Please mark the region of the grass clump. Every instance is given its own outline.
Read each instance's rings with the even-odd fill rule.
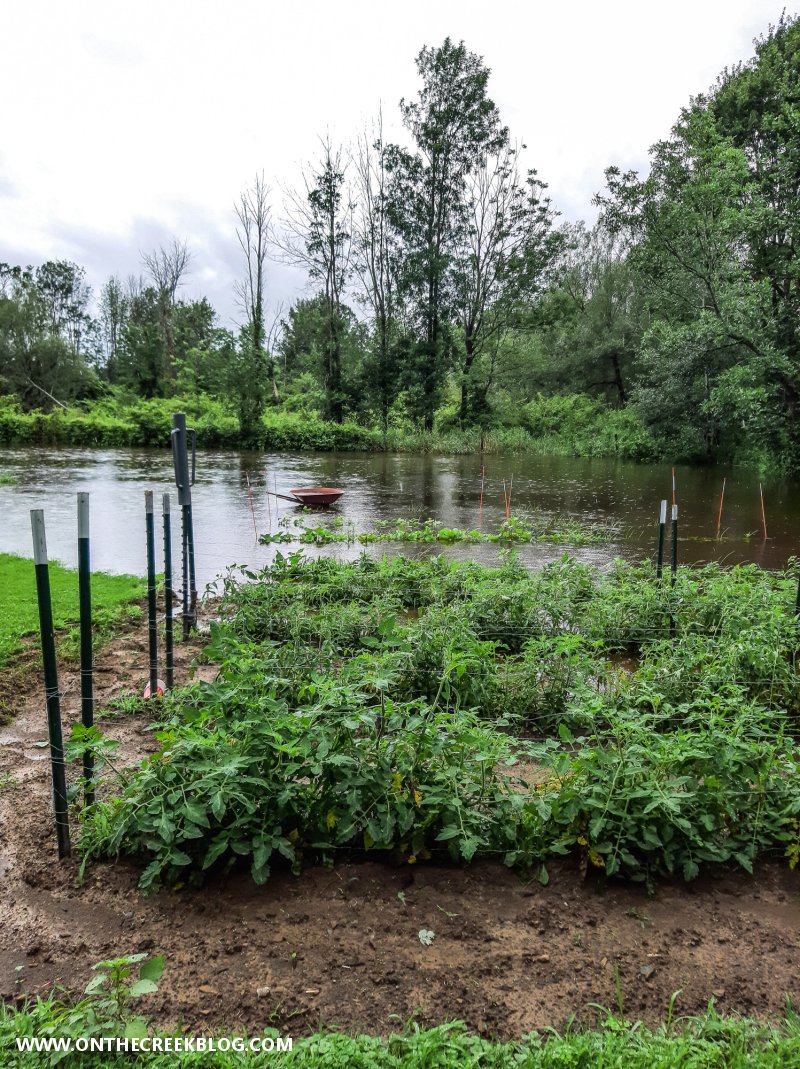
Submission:
[[[573,518],[511,516],[501,524],[497,532],[452,528],[434,520],[420,521],[405,519],[378,522],[375,531],[357,533],[351,523],[346,527],[342,518],[338,517],[328,524],[319,524],[310,528],[301,517],[292,521],[286,516],[281,521],[282,530],[261,535],[259,541],[264,544],[291,543],[322,545],[338,543],[367,545],[377,543],[406,543],[450,545],[459,543],[512,545],[545,543],[558,545],[567,544],[574,546],[606,545],[619,536],[619,528],[606,524],[585,524]]]
[[[412,1022],[390,1036],[347,1035],[325,1030],[291,1039],[272,1028],[252,1036],[264,1042],[256,1051],[241,1035],[216,1032],[214,1050],[198,1051],[196,1039],[186,1051],[185,1033],[156,1031],[143,1013],[149,996],[156,994],[166,964],[163,956],[123,955],[98,963],[79,1000],[58,992],[11,1008],[0,1003],[0,1052],[4,1069],[33,1069],[46,1064],[71,1069],[198,1067],[249,1069],[274,1058],[294,1069],[419,1069],[423,1066],[438,1069],[583,1069],[588,1066],[624,1067],[628,1069],[672,1069],[677,1066],[712,1066],[718,1069],[781,1069],[800,1061],[800,1021],[788,1002],[782,1019],[768,1024],[741,1017],[719,1015],[711,1004],[703,1016],[673,1019],[677,994],[671,997],[665,1021],[655,1029],[626,1019],[621,1005],[616,1013],[597,1006],[598,1020],[595,1028],[569,1028],[562,1034],[551,1028],[511,1040],[486,1039],[473,1034],[460,1020],[425,1029]],[[105,1040],[105,1050],[75,1050],[75,1041]],[[67,1049],[45,1052],[34,1045],[48,1040],[63,1043]],[[130,1049],[117,1051],[115,1040],[126,1041]]]
[[[268,1044],[256,1052],[249,1050],[247,1039],[223,1033],[228,1049],[208,1053],[153,1051],[126,1053],[116,1051],[51,1054],[20,1050],[17,1044],[44,1037],[73,1038],[91,1036],[140,1038],[150,1035],[166,1038],[169,1033],[149,1032],[134,1014],[141,995],[131,994],[142,981],[132,979],[139,955],[102,963],[90,989],[76,1005],[55,997],[30,1002],[17,1009],[0,1006],[0,1051],[5,1069],[37,1069],[46,1063],[68,1069],[108,1069],[119,1066],[147,1069],[187,1068],[250,1069],[273,1060],[294,1069],[511,1069],[585,1069],[590,1066],[631,1069],[670,1069],[700,1066],[721,1069],[783,1069],[800,1061],[800,1024],[790,1007],[782,1020],[769,1024],[736,1016],[721,1016],[711,1006],[704,1016],[681,1018],[652,1028],[606,1011],[594,1028],[569,1029],[562,1034],[551,1028],[514,1040],[485,1039],[474,1034],[459,1020],[424,1029],[412,1024],[388,1036],[349,1035],[328,1031],[292,1038],[291,1049],[281,1053],[265,1053],[281,1034],[272,1028],[259,1034]],[[151,959],[139,967],[155,975],[163,966],[158,959]],[[146,990],[157,990],[157,982],[144,979]],[[112,1003],[115,993],[120,999],[119,1008]],[[111,979],[105,988],[96,981]],[[114,979],[120,973],[128,973],[122,980]]]
[[[37,633],[39,625],[34,567],[32,560],[9,554],[0,554],[0,667],[6,665],[23,647],[26,638]],[[101,634],[129,611],[132,605],[144,596],[143,580],[129,576],[113,576],[98,572],[92,575],[93,618],[96,630]],[[59,631],[72,626],[79,619],[77,572],[66,568],[55,562],[50,562],[49,569],[54,625]],[[70,630],[62,639],[62,652],[69,654],[77,652],[77,634]]]

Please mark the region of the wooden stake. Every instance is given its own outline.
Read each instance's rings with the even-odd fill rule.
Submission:
[[[768,537],[765,513],[764,498],[762,485],[759,483],[760,498],[763,532],[764,540],[766,541]]]
[[[269,491],[269,478],[267,469],[265,465],[264,469],[265,483],[267,491],[267,505],[268,517],[269,531],[271,534],[272,528],[272,520],[271,503]]]
[[[245,475],[248,493],[252,519],[254,528],[254,532],[257,538],[258,534],[254,508],[254,500],[248,472],[245,472]]]
[[[716,534],[717,540],[720,538],[721,522],[723,507],[724,496],[726,481],[724,477],[721,491],[718,514]]]

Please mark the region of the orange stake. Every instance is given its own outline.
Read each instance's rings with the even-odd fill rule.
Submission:
[[[479,503],[479,522],[482,527],[482,517],[483,499],[484,489],[485,467],[482,465],[481,476],[480,496]]]
[[[762,521],[764,540],[768,539],[767,531],[763,491],[761,483],[759,483],[760,499],[761,505]]]
[[[254,504],[253,495],[250,483],[249,473],[245,472],[246,481],[253,523],[255,533],[257,538],[257,527],[254,510]]]
[[[510,480],[508,497],[507,502],[507,520],[510,520],[511,516],[511,503],[513,488],[513,473]]]
[[[270,498],[269,489],[269,484],[268,471],[265,465],[264,470],[265,482],[267,489],[267,505],[269,529],[270,533],[272,528],[272,519]]]
[[[718,541],[720,537],[721,522],[723,507],[724,496],[726,481],[724,477],[721,491],[718,514],[716,536]]]

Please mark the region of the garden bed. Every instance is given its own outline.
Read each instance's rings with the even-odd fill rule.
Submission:
[[[82,886],[77,880],[79,859],[55,861],[41,691],[37,685],[20,693],[14,723],[3,731],[0,772],[0,994],[9,1002],[62,985],[79,992],[96,960],[134,951],[167,956],[167,970],[148,1006],[161,1028],[180,1024],[194,1030],[279,1028],[291,1035],[312,1032],[321,1025],[385,1033],[413,1014],[426,1026],[457,1018],[485,1035],[518,1036],[533,1028],[595,1019],[589,1003],[616,1004],[616,974],[626,1013],[655,1023],[679,988],[678,1013],[700,1013],[712,997],[721,1009],[763,1016],[780,1013],[786,994],[798,998],[796,963],[800,940],[797,874],[789,869],[786,843],[745,805],[754,876],[735,858],[703,865],[700,876],[685,884],[683,864],[663,878],[664,853],[634,835],[639,848],[620,869],[646,876],[651,886],[612,878],[588,856],[603,840],[580,843],[576,828],[563,856],[536,857],[529,866],[504,867],[497,856],[464,864],[441,820],[428,823],[431,859],[376,842],[334,842],[341,819],[301,830],[303,870],[298,878],[279,852],[263,887],[252,881],[250,856],[211,864],[202,887],[189,886],[202,869],[191,864],[160,875],[176,885],[145,896],[136,888],[151,856],[89,863]],[[647,737],[699,742],[698,708],[687,708],[681,685],[706,704],[704,745],[717,747],[711,758],[690,754],[686,762],[740,760],[720,748],[739,739],[751,764],[765,738],[774,746],[781,779],[795,687],[792,651],[791,577],[767,576],[752,569],[680,576],[669,605],[687,662],[681,670],[657,644],[670,640],[664,601],[647,572],[605,577],[598,601],[596,578],[566,562],[543,579],[466,567],[433,562],[308,566],[296,557],[255,586],[228,585],[229,631],[215,633],[210,652],[221,661],[240,700],[252,701],[241,670],[258,671],[261,700],[276,699],[265,679],[279,678],[289,705],[316,679],[315,707],[326,706],[322,678],[351,687],[368,671],[373,694],[402,703],[406,686],[455,722],[470,704],[479,711],[464,729],[485,746],[487,731],[501,736],[503,761],[490,797],[525,796],[518,783],[541,783],[540,764],[504,765],[505,755],[535,734],[542,758],[568,783],[584,777],[580,804],[592,805],[591,771],[616,715],[646,720]],[[168,743],[149,729],[149,709],[119,697],[141,691],[147,676],[145,631],[137,626],[98,658],[98,705],[116,701],[118,714],[98,721],[106,735],[120,743],[112,758],[117,768],[130,767]],[[224,678],[209,686],[177,693],[159,712],[173,735],[226,686]],[[690,813],[722,818],[732,803],[724,775],[709,798],[695,775]],[[79,719],[77,674],[62,675],[65,717]],[[178,681],[185,682],[202,642],[178,646]],[[387,598],[385,569],[407,569],[400,601]],[[459,613],[471,607],[484,632],[471,636],[479,650],[463,648],[467,632]],[[707,704],[723,669],[736,684],[720,707]],[[612,659],[620,649],[641,657],[621,681]],[[531,674],[525,645],[532,640],[546,670]],[[582,767],[559,770],[551,760],[571,760],[591,742]],[[596,628],[589,651],[563,644]],[[100,793],[108,806],[120,788],[110,774]],[[218,669],[203,665],[193,670],[210,683]],[[612,675],[598,685],[600,660],[608,660]],[[722,841],[715,826],[703,833],[716,850]],[[421,782],[404,783],[411,805]],[[592,695],[594,724],[582,724]],[[559,644],[545,661],[547,635]],[[764,649],[781,654],[764,667]],[[655,687],[660,721],[652,722]],[[763,803],[782,785],[771,781]],[[447,625],[436,629],[437,604]],[[315,848],[312,833],[330,836]],[[509,695],[525,714],[514,717]],[[504,634],[504,648],[486,649]],[[125,789],[136,790],[138,771]],[[419,932],[434,932],[427,946]]]

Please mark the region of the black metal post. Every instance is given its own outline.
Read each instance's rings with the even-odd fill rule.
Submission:
[[[660,505],[659,526],[658,539],[656,576],[659,583],[662,577],[665,533],[666,516],[667,504],[666,500],[662,500]]]
[[[53,802],[57,836],[59,858],[68,857],[71,852],[59,691],[45,530],[44,514],[41,509],[31,510],[31,519],[34,559],[43,661],[45,693],[51,761],[53,789]]]
[[[77,495],[78,520],[78,570],[80,625],[80,663],[81,717],[83,726],[90,729],[93,725],[93,661],[90,544],[89,494],[84,492]],[[94,764],[92,750],[86,749],[83,756],[84,797],[86,806],[94,803],[94,788],[93,784]]]
[[[165,493],[162,499],[164,550],[164,574],[165,620],[165,684],[168,691],[172,689],[174,680],[173,625],[173,612],[171,526],[170,495]]]
[[[188,506],[184,505],[181,508],[182,561],[182,631],[184,640],[188,639],[191,629],[188,556],[188,527],[189,523],[188,514]]]
[[[671,553],[671,586],[675,585],[677,569],[678,549],[678,506],[673,504],[672,508]]]
[[[145,491],[147,560],[148,623],[150,698],[156,698],[158,690],[157,654],[156,581],[153,491]]]
[[[677,571],[678,547],[678,506],[674,503],[672,507],[671,552],[671,587],[675,586]],[[670,638],[674,637],[676,628],[674,614],[671,606],[669,623],[670,631]]]
[[[175,480],[178,491],[178,500],[181,507],[182,533],[183,603],[183,635],[185,640],[196,623],[197,613],[197,596],[195,574],[195,560],[191,495],[191,488],[195,479],[196,457],[196,434],[194,429],[187,429],[185,414],[177,413],[173,415],[173,428],[171,435]],[[192,462],[190,471],[188,451],[189,440],[191,440]]]
[[[190,599],[189,603],[190,625],[193,630],[197,625],[197,594],[195,574],[195,553],[193,529],[193,515],[191,501],[187,507],[187,542],[188,558]]]

